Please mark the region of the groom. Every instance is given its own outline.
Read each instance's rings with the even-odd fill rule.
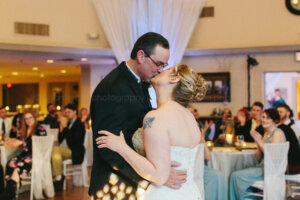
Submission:
[[[135,43],[131,53],[131,57],[127,62],[123,62],[106,76],[98,85],[94,91],[91,100],[91,105],[90,109],[92,122],[93,136],[93,162],[89,194],[96,199],[114,199],[114,197],[122,199],[136,199],[136,192],[138,184],[144,181],[130,166],[123,158],[116,153],[108,149],[98,149],[95,140],[99,136],[97,131],[106,130],[118,135],[122,129],[127,144],[132,147],[131,137],[137,129],[142,126],[143,116],[152,109],[149,98],[148,90],[143,85],[160,72],[167,64],[169,57],[169,43],[164,37],[156,33],[150,32],[141,36]],[[165,185],[175,189],[180,187],[180,184],[184,183],[186,178],[186,171],[178,171],[172,169],[169,179]]]

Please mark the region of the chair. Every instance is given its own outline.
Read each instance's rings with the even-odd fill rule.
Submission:
[[[77,186],[81,186],[88,187],[89,185],[88,181],[89,177],[88,178],[87,164],[87,160],[88,158],[87,153],[88,155],[87,148],[87,138],[88,140],[87,134],[85,134],[84,145],[85,149],[85,153],[84,158],[82,163],[78,165],[73,165],[72,163],[72,159],[67,159],[63,161],[63,175],[66,177],[63,184],[63,189],[66,190],[66,181],[67,177],[72,175],[73,177],[73,185]]]
[[[201,193],[202,199],[206,199],[203,197],[205,196],[204,193],[204,154],[205,144],[201,144],[198,146],[200,146],[197,153],[197,157],[195,163],[195,181]]]
[[[257,193],[247,193],[246,196],[256,196],[263,197],[264,200],[284,200],[286,195],[285,173],[287,166],[287,156],[289,148],[289,141],[281,144],[274,144],[266,143],[264,146],[264,181],[257,181],[251,186],[260,190],[263,190],[263,194]]]
[[[22,185],[26,185],[31,184],[30,193],[30,200],[32,200],[33,196],[37,199],[44,199],[43,192],[44,191],[47,197],[54,197],[55,194],[53,184],[51,166],[51,155],[54,139],[54,135],[49,135],[47,136],[32,136],[32,163],[31,176],[28,176],[22,181]]]
[[[57,142],[58,141],[58,137],[59,129],[57,128],[50,128],[48,129],[47,130],[47,135],[53,135],[54,137],[54,142]]]
[[[288,199],[289,197],[293,199],[297,195],[299,195],[300,197],[300,191],[299,193],[300,185],[299,187],[300,181],[300,174],[296,174],[294,175],[285,175],[285,179],[287,180],[288,184],[289,194],[287,195]],[[298,186],[297,186],[291,184],[290,186],[290,181],[292,181],[298,183]]]

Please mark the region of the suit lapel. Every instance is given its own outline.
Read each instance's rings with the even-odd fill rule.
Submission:
[[[150,107],[150,109],[152,108],[149,97],[149,93],[148,95],[146,95],[141,87],[138,83],[136,78],[134,76],[128,69],[124,61],[120,67],[121,73],[124,74],[125,79],[127,80],[130,87],[137,96],[138,96],[138,100],[143,104],[148,104],[144,106],[146,106]],[[144,102],[143,99],[146,98],[146,99]]]

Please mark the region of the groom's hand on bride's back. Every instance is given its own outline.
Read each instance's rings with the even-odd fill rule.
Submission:
[[[186,181],[187,175],[187,171],[185,170],[177,170],[173,168],[181,165],[181,163],[174,161],[172,161],[171,164],[171,168],[170,173],[168,179],[165,183],[164,185],[173,189],[177,189],[181,188],[181,184],[185,183]]]

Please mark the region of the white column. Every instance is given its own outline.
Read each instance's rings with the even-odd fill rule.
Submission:
[[[40,107],[40,112],[45,114],[47,113],[48,95],[47,96],[48,92],[47,81],[40,81],[39,84],[39,95],[38,100]]]
[[[115,61],[113,59],[112,61],[101,64],[81,65],[81,70],[80,93],[79,108],[85,107],[89,109],[90,105],[91,96],[93,92],[96,87],[105,76],[116,67]]]

